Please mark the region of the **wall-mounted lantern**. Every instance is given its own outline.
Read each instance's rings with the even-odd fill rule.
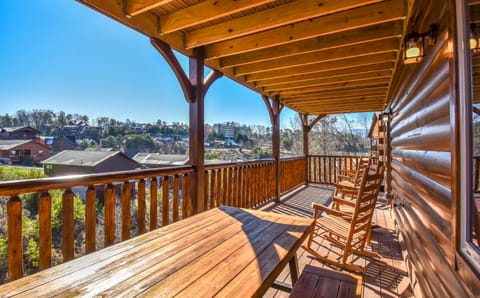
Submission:
[[[418,63],[422,61],[425,55],[425,44],[430,45],[434,45],[437,37],[438,27],[436,24],[432,24],[429,31],[422,33],[418,33],[414,31],[407,35],[404,41],[403,61],[405,64],[409,64]]]
[[[469,38],[470,49],[472,52],[472,54],[479,54],[480,52],[480,32],[479,34],[480,28],[475,25],[476,24],[471,24],[470,39]]]

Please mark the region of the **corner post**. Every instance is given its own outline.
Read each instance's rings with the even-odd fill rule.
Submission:
[[[384,165],[386,172],[386,192],[385,196],[391,207],[392,207],[393,202],[392,185],[392,167],[391,162],[392,164],[391,149],[391,138],[390,134],[391,124],[391,115],[389,112],[388,117],[388,118],[385,124],[384,139],[384,150],[386,158],[385,162],[386,164]]]
[[[303,152],[306,164],[305,168],[306,174],[305,172],[306,184],[310,183],[309,178],[309,162],[308,158],[309,152],[309,135],[308,122],[308,114],[305,114],[299,113],[299,117],[302,125],[303,141]]]
[[[309,123],[308,116],[310,115],[306,114],[299,113],[299,117],[301,121],[303,134],[303,149],[305,157],[306,163],[306,183],[310,183],[309,178],[309,163],[308,159],[309,151],[309,133],[318,122],[319,121],[327,115],[322,114],[318,115]]]
[[[189,121],[190,125],[189,134],[189,155],[190,163],[195,169],[191,185],[191,192],[193,204],[193,213],[195,214],[204,211],[205,209],[204,203],[206,182],[204,173],[205,169],[204,162],[204,94],[204,55],[202,47],[194,50],[194,56],[189,58],[189,80],[193,88],[193,97],[189,104]]]
[[[275,161],[275,166],[276,180],[275,187],[276,201],[280,201],[281,185],[281,178],[280,155],[280,120],[279,118],[281,109],[280,104],[280,99],[278,95],[276,95],[272,102],[272,116],[273,114],[272,121],[272,155]]]

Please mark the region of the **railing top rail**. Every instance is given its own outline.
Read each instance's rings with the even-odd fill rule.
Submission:
[[[307,157],[303,155],[298,155],[300,156],[283,157],[279,160],[282,161],[298,160],[304,159]]]
[[[313,154],[309,154],[308,157],[323,157],[340,158],[356,158],[369,157],[366,155],[325,155]]]
[[[48,191],[54,189],[61,189],[79,186],[86,186],[98,184],[108,184],[108,183],[125,181],[156,177],[190,173],[194,171],[193,167],[189,165],[186,166],[170,167],[155,169],[142,169],[94,174],[72,175],[68,176],[34,179],[30,179],[10,181],[0,182],[0,196],[10,196],[25,193]]]
[[[208,170],[216,169],[221,168],[226,168],[238,166],[246,166],[251,165],[262,164],[273,163],[275,159],[271,158],[267,158],[269,159],[261,159],[249,161],[235,162],[228,162],[209,164],[205,165],[205,169]]]

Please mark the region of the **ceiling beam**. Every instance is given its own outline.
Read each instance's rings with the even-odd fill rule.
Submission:
[[[383,62],[385,63],[373,64],[367,68],[363,66],[354,67],[336,70],[328,71],[320,73],[314,73],[302,75],[295,75],[288,77],[278,78],[259,81],[256,83],[256,87],[266,87],[271,86],[282,85],[291,83],[302,82],[321,79],[342,77],[349,75],[357,75],[366,74],[374,72],[391,70],[393,66],[393,62]]]
[[[231,20],[192,31],[188,32],[186,40],[186,48],[192,48],[202,46],[263,31],[277,27],[318,17],[325,15],[347,10],[357,7],[381,1],[382,0],[338,0],[334,1],[314,0],[298,0],[293,2]]]
[[[170,45],[174,49],[188,56],[193,56],[193,51],[184,49],[184,38],[182,32],[176,32],[172,34],[161,36],[159,35],[157,30],[158,26],[158,16],[150,12],[139,15],[133,18],[129,18],[125,16],[122,6],[120,1],[90,0],[76,0],[95,10],[145,35],[159,39]]]
[[[346,108],[333,108],[329,109],[313,108],[307,109],[309,108],[299,108],[291,107],[298,112],[312,114],[342,114],[346,113],[363,112],[373,112],[380,111],[384,110],[385,106],[383,105],[381,106],[359,107],[354,109]]]
[[[307,39],[362,27],[404,19],[405,17],[405,5],[403,0],[391,0],[373,5],[352,9],[347,11],[329,15],[319,18],[304,21],[293,25],[289,25],[230,40],[209,45],[205,49],[206,59],[217,58],[285,44]]]
[[[362,111],[366,109],[371,110],[376,110],[380,107],[384,107],[386,105],[380,101],[375,103],[355,104],[323,104],[316,106],[312,106],[292,105],[292,107],[305,110],[308,110],[313,113],[320,114],[328,114],[332,112],[341,112],[345,113],[350,112],[357,112]]]
[[[226,0],[222,1],[216,0],[208,0],[198,4],[182,9],[160,17],[160,29],[161,33],[166,34],[170,33],[200,24],[224,17],[225,16],[255,7],[276,1],[274,0],[244,0],[240,1],[234,0]]]
[[[175,1],[173,0],[122,0],[124,8],[124,14],[128,17],[132,17],[147,11],[154,8]]]
[[[372,41],[378,41],[394,37],[400,38],[402,35],[402,24],[398,21],[386,23],[332,34],[282,45],[275,47],[275,51],[269,48],[259,50],[231,56],[227,56],[221,59],[221,67],[226,68],[253,63],[258,62],[267,61],[273,59],[298,55],[304,53],[308,53],[327,50],[346,46],[350,46]]]
[[[358,66],[366,66],[383,62],[393,62],[397,55],[393,52],[388,53],[385,53],[366,56],[361,59],[355,58],[351,58],[340,60],[321,62],[314,64],[296,67],[253,74],[247,75],[245,80],[248,82],[253,82],[262,80],[286,77],[296,75],[325,72],[339,69],[343,69]]]
[[[347,110],[351,112],[353,112],[357,110],[355,109],[362,108],[370,108],[378,106],[384,106],[384,103],[380,100],[362,103],[361,102],[349,103],[340,103],[334,104],[336,103],[323,104],[307,106],[305,105],[300,105],[292,104],[293,107],[305,109],[314,109],[317,111],[321,109],[326,111],[329,110],[341,110],[339,109]]]
[[[270,94],[281,94],[279,95],[296,94],[318,92],[330,90],[341,90],[346,88],[350,88],[366,86],[374,86],[381,87],[386,86],[389,82],[389,78],[384,78],[382,79],[374,79],[366,80],[358,82],[348,82],[332,84],[322,86],[314,87],[310,87],[287,90],[279,92],[273,92]]]
[[[312,53],[303,54],[292,57],[283,58],[261,62],[235,67],[234,73],[237,75],[242,75],[265,72],[274,70],[285,69],[306,65],[315,64],[319,62],[323,62],[339,60],[357,57],[361,57],[375,54],[391,52],[397,52],[400,45],[400,40],[396,38],[379,41],[369,42],[358,45],[320,51]]]
[[[376,94],[386,94],[387,87],[366,87],[361,88],[356,88],[354,89],[334,91],[318,93],[308,94],[286,95],[281,98],[287,100],[291,98],[319,99],[326,98],[324,99],[333,98],[340,98],[353,97],[369,95]]]
[[[322,78],[315,80],[304,81],[280,85],[276,85],[262,88],[264,92],[268,92],[285,90],[317,86],[328,85],[334,83],[354,82],[359,81],[368,80],[376,78],[377,79],[390,78],[391,74],[391,70],[387,70],[383,71],[375,72],[370,72],[361,74],[357,74],[347,75],[340,77],[326,78]]]
[[[374,96],[353,97],[345,98],[341,98],[319,99],[315,99],[305,100],[297,99],[282,100],[283,103],[288,104],[294,104],[298,105],[303,104],[326,104],[343,102],[364,101],[374,101],[383,100],[383,97],[376,95],[372,95]]]

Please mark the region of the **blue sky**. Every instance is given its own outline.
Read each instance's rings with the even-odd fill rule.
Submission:
[[[148,38],[73,0],[28,0],[24,1],[0,1],[1,16],[0,21],[0,114],[12,114],[21,109],[46,109],[87,115],[91,118],[106,116],[120,120],[130,119],[139,122],[153,122],[159,119],[169,122],[175,121],[188,123],[188,107],[175,76],[163,58],[151,45]],[[268,113],[260,95],[226,78],[222,78],[213,84],[206,96],[205,122],[210,123],[232,121],[248,124],[270,125]],[[284,108],[281,115],[281,128],[288,127],[296,113]],[[179,61],[186,67],[188,62],[186,57],[181,56]]]

